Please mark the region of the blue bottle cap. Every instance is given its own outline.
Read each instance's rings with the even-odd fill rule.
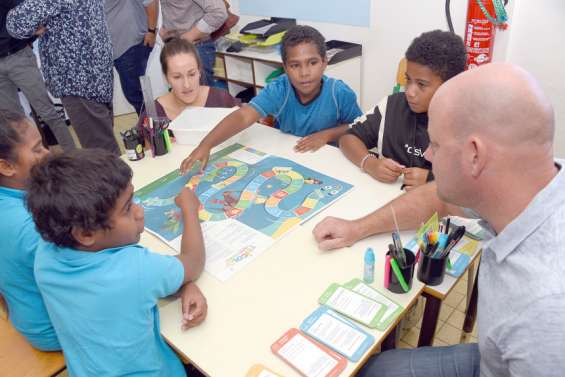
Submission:
[[[374,264],[375,262],[375,256],[372,248],[370,247],[366,250],[364,258],[365,263],[369,263]]]

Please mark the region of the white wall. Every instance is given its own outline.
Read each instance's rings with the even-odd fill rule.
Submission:
[[[537,0],[535,1],[516,1],[514,6],[510,37],[506,59],[521,66],[530,72],[540,81],[543,88],[554,106],[556,118],[556,124],[555,155],[565,159],[565,75],[563,71],[565,67],[565,31],[564,27],[565,15],[565,0]]]
[[[444,14],[444,0],[428,0],[424,1],[404,0],[372,0],[371,19],[371,28],[366,28],[313,22],[298,19],[298,22],[311,25],[319,29],[327,39],[339,39],[363,44],[362,88],[362,95],[360,100],[362,108],[367,109],[374,105],[384,96],[390,93],[395,83],[396,74],[398,63],[413,38],[425,31],[436,29],[448,30]],[[452,0],[451,4],[453,22],[457,33],[461,35],[464,28],[464,20],[466,13],[466,0]],[[256,17],[249,17],[241,14],[241,25],[256,19]],[[238,13],[239,3],[246,0],[231,0],[233,10]],[[276,16],[275,11],[272,15]]]
[[[299,19],[298,23],[307,23],[319,29],[327,39],[340,39],[363,44],[362,86],[361,105],[366,110],[390,92],[394,84],[398,62],[413,38],[425,31],[440,29],[447,30],[447,24],[444,13],[445,0],[427,0],[423,1],[405,0],[372,0],[371,19],[371,28],[364,28],[322,23],[317,23]],[[507,31],[497,31],[494,53],[494,61],[508,61],[521,65],[539,79],[544,89],[552,101],[556,111],[556,124],[565,123],[565,76],[562,72],[565,62],[565,31],[562,24],[565,19],[565,0],[552,0],[522,1],[510,0],[507,8],[510,18],[510,26]],[[452,19],[456,34],[463,36],[468,0],[451,0]],[[555,150],[557,156],[565,158],[565,127],[557,126]],[[231,0],[232,10],[241,16],[241,26],[258,18],[239,14],[239,3],[246,0]],[[276,9],[272,15],[276,16]]]

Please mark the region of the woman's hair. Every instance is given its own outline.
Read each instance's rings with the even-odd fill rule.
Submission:
[[[27,118],[22,114],[7,110],[0,110],[0,159],[15,161],[17,158],[14,151],[16,146],[22,142],[22,134],[25,128]]]
[[[167,40],[161,52],[160,57],[161,66],[163,74],[166,76],[168,72],[168,59],[173,56],[184,53],[190,54],[194,56],[196,60],[198,69],[200,72],[202,78],[202,63],[198,51],[194,45],[190,42],[184,39],[175,37]]]

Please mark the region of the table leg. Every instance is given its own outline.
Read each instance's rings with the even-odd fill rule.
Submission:
[[[423,293],[423,295],[426,299],[423,318],[418,343],[418,347],[427,346],[431,346],[432,344],[439,316],[441,305],[441,300],[426,293]]]
[[[398,326],[395,326],[387,336],[381,344],[381,352],[397,348],[396,347],[396,334],[398,330]]]
[[[464,322],[463,327],[463,331],[466,333],[471,333],[473,329],[475,323],[477,311],[478,289],[478,276],[479,276],[478,272],[479,268],[477,268],[477,273],[474,279],[472,287],[472,291],[470,295],[468,294],[469,298],[467,302],[466,313]],[[471,279],[471,276],[467,277]]]

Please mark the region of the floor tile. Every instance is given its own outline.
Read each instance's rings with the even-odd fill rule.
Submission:
[[[452,307],[453,308],[457,308],[458,305],[463,301],[464,301],[465,296],[464,295],[457,292],[452,291],[446,298],[443,302],[442,305],[447,305]]]
[[[409,344],[401,340],[401,341],[398,342],[397,347],[397,348],[402,349],[411,349],[416,348],[416,347]]]
[[[466,297],[464,297],[464,299],[457,305],[456,310],[457,310],[464,313],[466,309],[467,304],[466,299]]]
[[[454,310],[451,314],[447,320],[447,323],[459,329],[462,329],[465,318],[465,314],[457,310]]]
[[[402,335],[401,340],[402,341],[412,346],[412,347],[416,347],[418,343],[418,339],[420,334],[420,330],[414,327],[409,329]]]
[[[455,286],[452,291],[465,295],[467,294],[467,281],[465,281],[461,279]]]
[[[442,341],[443,341],[450,345],[458,344],[460,343],[461,333],[462,331],[446,323],[436,335],[435,337]]]
[[[444,321],[446,321],[451,314],[452,314],[455,309],[453,307],[446,305],[444,305],[442,304],[439,315],[439,320]]]
[[[448,346],[448,343],[445,342],[436,337],[433,342],[432,345],[433,346],[439,347],[444,346]]]

